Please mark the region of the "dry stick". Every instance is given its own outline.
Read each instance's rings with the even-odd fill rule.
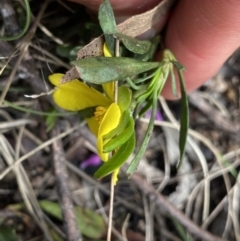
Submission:
[[[240,124],[236,122],[233,122],[231,121],[221,114],[221,112],[212,107],[209,103],[202,98],[199,91],[195,91],[189,95],[189,99],[190,103],[200,110],[210,121],[214,123],[214,125],[222,131],[225,131],[231,134],[234,134],[239,140],[239,135],[236,135],[236,133],[239,133],[240,129]]]
[[[149,185],[143,178],[135,174],[135,175],[132,176],[132,179],[141,191],[147,196],[148,196],[151,202],[155,202],[159,207],[164,209],[173,217],[179,221],[182,225],[186,227],[189,232],[205,241],[225,241],[219,237],[217,237],[204,230],[199,227],[193,222],[188,218],[179,210],[169,201],[163,196],[155,190],[153,186]]]
[[[22,39],[22,41],[24,45],[21,55],[19,56],[13,69],[9,77],[8,82],[5,87],[0,98],[0,106],[1,106],[11,85],[12,81],[13,80],[15,75],[22,60],[29,45],[32,37],[33,37],[35,32],[37,28],[37,26],[45,11],[48,5],[49,1],[50,0],[46,0],[42,6],[40,11],[37,16],[33,25],[26,37]]]
[[[60,204],[61,204],[64,223],[64,224],[66,231],[66,237],[68,241],[82,241],[82,236],[78,228],[74,208],[69,189],[67,179],[67,172],[66,167],[64,163],[66,161],[65,156],[63,149],[62,143],[63,142],[59,139],[52,143],[53,151],[53,158],[54,168],[58,189],[58,193],[60,200]],[[55,126],[51,133],[52,137],[56,136],[60,134],[58,126]]]
[[[4,170],[0,174],[0,180],[4,178],[14,167],[22,162],[28,158],[33,155],[37,152],[43,149],[53,143],[55,140],[60,139],[68,135],[73,132],[73,131],[78,129],[78,128],[84,124],[85,123],[80,123],[82,124],[73,127],[69,129],[63,133],[60,134],[52,138],[38,146],[29,152],[24,155],[14,162],[14,164],[13,164]]]

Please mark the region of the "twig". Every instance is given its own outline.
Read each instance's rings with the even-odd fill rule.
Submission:
[[[65,158],[61,140],[60,139],[55,141],[52,145],[53,149],[53,159],[55,175],[56,175],[56,180],[58,188],[58,193],[60,200],[60,202],[62,209],[63,218],[65,226],[67,239],[69,241],[82,241],[82,237],[77,224],[74,208],[69,189],[67,181],[67,172],[66,167],[64,163],[66,160]],[[58,126],[55,126],[51,133],[52,138],[53,137],[59,135],[59,130]]]
[[[1,173],[0,174],[0,180],[10,172],[14,167],[22,162],[28,158],[33,155],[37,152],[43,149],[51,144],[56,140],[64,137],[68,135],[79,128],[79,126],[81,126],[85,123],[80,123],[82,124],[73,127],[69,129],[63,133],[60,134],[54,137],[43,143],[29,152],[24,155],[14,162],[15,163],[11,165],[7,168]]]
[[[132,179],[138,187],[145,195],[149,197],[150,201],[154,202],[160,207],[164,209],[173,217],[178,220],[181,224],[187,228],[189,232],[205,241],[224,241],[224,240],[220,238],[215,236],[204,230],[199,227],[188,218],[179,210],[172,204],[163,196],[154,189],[153,186],[149,185],[144,179],[139,176],[135,174],[132,177]]]
[[[22,52],[18,58],[14,67],[9,77],[8,83],[6,85],[0,97],[0,106],[2,105],[3,101],[4,100],[9,89],[13,79],[23,58],[28,47],[30,43],[31,38],[33,37],[35,32],[37,28],[37,26],[45,11],[48,5],[49,1],[50,0],[46,0],[43,4],[40,11],[39,12],[32,27],[29,32],[26,36],[22,41],[24,46]],[[26,6],[30,6],[28,4],[28,1],[26,0]],[[29,10],[30,12],[30,9]]]
[[[229,120],[223,115],[222,115],[220,111],[218,111],[212,107],[211,106],[208,102],[203,99],[198,91],[196,91],[190,94],[189,97],[189,99],[190,103],[200,110],[210,121],[214,123],[214,125],[222,131],[226,131],[231,134],[233,134],[237,137],[235,138],[239,138],[239,135],[236,135],[236,133],[239,133],[240,129],[240,125],[239,123],[235,123]]]
[[[92,185],[95,185],[100,191],[109,196],[110,196],[110,191],[106,188],[102,184],[95,180],[91,177],[81,170],[77,168],[72,164],[69,162],[65,162],[65,165],[73,172],[88,182]],[[116,200],[128,209],[135,213],[141,217],[145,216],[144,215],[143,212],[141,208],[117,196],[116,195]]]

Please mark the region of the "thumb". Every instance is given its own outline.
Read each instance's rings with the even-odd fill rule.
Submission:
[[[167,28],[166,41],[166,47],[172,51],[180,63],[186,67],[184,74],[186,85],[188,92],[193,90],[210,78],[216,73],[224,62],[240,45],[240,0],[228,0],[230,1],[221,0],[217,1],[205,0],[206,1],[198,0],[193,1],[189,0],[180,0],[171,17]],[[168,81],[162,93],[167,98],[173,99],[170,83]]]

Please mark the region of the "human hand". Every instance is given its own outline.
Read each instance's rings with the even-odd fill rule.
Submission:
[[[172,51],[180,63],[186,67],[184,74],[187,91],[190,92],[198,87],[215,74],[226,60],[240,45],[240,0],[220,0],[216,1],[206,0],[179,0],[175,8],[171,14],[167,24],[167,31],[164,45]],[[140,0],[129,0],[125,1],[117,0],[110,0],[115,13],[118,18],[125,18],[135,14],[141,13],[152,8],[159,3],[159,0],[150,0],[146,1]],[[90,9],[96,11],[101,3],[101,0],[71,0],[84,5]],[[167,82],[162,94],[165,98],[173,99],[170,82]],[[159,22],[165,22],[163,17]]]

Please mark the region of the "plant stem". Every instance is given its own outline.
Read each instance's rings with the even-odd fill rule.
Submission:
[[[115,81],[114,84],[114,102],[117,103],[118,101],[118,81]],[[115,48],[115,57],[119,57],[120,56],[119,47],[120,42],[119,39],[116,39]]]
[[[114,194],[114,173],[111,174],[111,179],[110,196],[110,204],[109,213],[108,226],[107,241],[111,241],[112,225],[113,210]],[[118,81],[115,81],[114,84],[114,102],[117,103],[118,101]],[[119,43],[120,45],[119,39],[116,39],[115,50],[115,56],[118,57],[120,56],[119,47]],[[112,155],[114,155],[114,151],[113,150]]]
[[[113,224],[112,217],[113,219],[113,210],[114,194],[114,173],[111,174],[111,179],[110,194],[110,206],[109,211],[108,226],[107,241],[111,241],[112,226]]]

